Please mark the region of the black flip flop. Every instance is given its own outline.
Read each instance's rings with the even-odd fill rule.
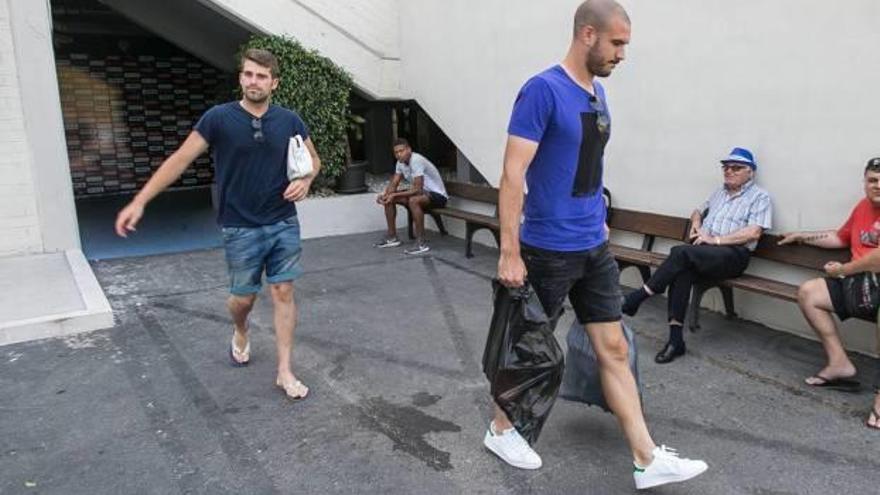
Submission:
[[[811,377],[812,378],[820,380],[823,382],[814,384],[806,383],[810,386],[820,388],[826,388],[841,391],[851,392],[856,391],[862,386],[859,381],[848,378],[839,378],[829,379],[817,374]]]

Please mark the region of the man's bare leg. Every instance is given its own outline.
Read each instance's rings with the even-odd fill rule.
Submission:
[[[289,384],[298,381],[291,369],[291,355],[293,348],[297,309],[295,303],[293,282],[283,282],[275,284],[270,284],[270,292],[272,297],[276,340],[277,360],[277,382],[281,384]]]
[[[396,224],[397,202],[392,201],[384,205],[385,214],[387,225],[387,238],[392,239],[397,237]]]
[[[234,329],[233,339],[234,347],[240,350],[244,350],[248,342],[248,335],[247,318],[253,307],[256,297],[255,293],[250,295],[230,295],[227,301],[227,308],[232,318]]]
[[[586,324],[585,328],[597,355],[603,391],[608,405],[620,424],[637,464],[645,467],[653,461],[653,451],[656,446],[648,430],[642,410],[636,382],[628,364],[628,344],[624,335],[621,322],[614,322]]]
[[[418,194],[409,198],[408,205],[413,217],[416,237],[418,241],[424,241],[424,211],[429,203],[429,199],[427,195],[423,194]]]
[[[874,400],[872,404],[872,409],[870,412],[866,421],[867,426],[872,427],[870,428],[880,429],[880,387],[874,395]],[[878,388],[880,385],[878,383]]]
[[[813,385],[820,385],[823,380],[815,377],[820,375],[826,379],[847,378],[856,375],[856,368],[849,359],[844,349],[837,326],[832,315],[833,307],[825,279],[812,279],[801,285],[798,291],[798,304],[805,317],[822,342],[828,361],[827,365],[814,376],[807,379],[806,383]]]

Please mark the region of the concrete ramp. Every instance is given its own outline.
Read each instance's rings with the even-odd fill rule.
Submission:
[[[0,300],[0,345],[66,335],[111,327],[114,323],[111,308],[82,252],[78,250],[70,250],[65,252],[0,258],[0,292],[3,296]]]

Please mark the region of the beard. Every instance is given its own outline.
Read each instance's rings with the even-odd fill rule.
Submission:
[[[258,91],[253,95],[246,89],[243,93],[243,97],[250,102],[256,104],[261,104],[268,100],[270,93],[263,93]]]
[[[586,67],[589,72],[595,76],[600,77],[609,77],[615,65],[606,62],[598,50],[599,44],[597,43],[592,47],[588,53],[586,64]]]

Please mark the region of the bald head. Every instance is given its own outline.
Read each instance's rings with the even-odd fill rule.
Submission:
[[[574,17],[573,36],[577,37],[579,32],[586,26],[592,26],[598,31],[604,31],[610,22],[615,16],[619,16],[629,24],[630,20],[628,15],[625,10],[619,3],[614,0],[586,0],[577,9]]]

